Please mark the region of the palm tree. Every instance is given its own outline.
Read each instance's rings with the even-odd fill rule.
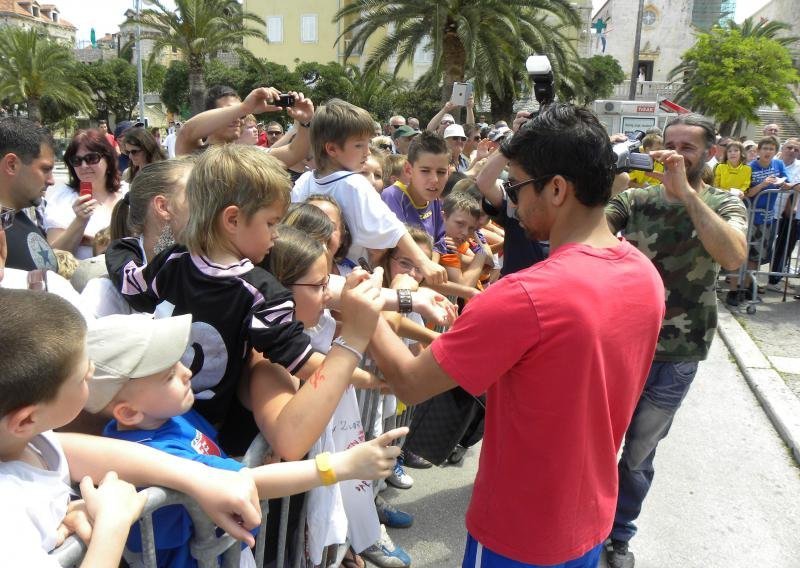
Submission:
[[[142,11],[137,21],[148,30],[142,30],[142,37],[153,40],[153,55],[164,49],[175,49],[182,53],[189,70],[190,107],[193,115],[202,111],[206,87],[204,72],[204,61],[222,51],[231,51],[243,58],[256,61],[255,57],[243,47],[243,40],[248,37],[256,37],[266,40],[265,34],[257,30],[266,28],[264,20],[255,14],[245,11],[236,0],[175,0],[175,10],[167,6],[160,0],[148,0],[153,7]],[[253,27],[247,24],[255,24],[259,28]]]
[[[514,78],[524,66],[524,57],[536,51],[570,58],[570,41],[556,42],[555,37],[562,37],[565,27],[576,29],[580,24],[580,17],[570,0],[355,0],[337,12],[333,19],[344,22],[345,26],[337,41],[349,38],[345,46],[345,57],[362,51],[370,36],[388,31],[369,56],[365,69],[378,68],[395,56],[394,74],[406,63],[412,61],[417,49],[427,47],[434,54],[431,69],[422,80],[422,84],[442,81],[442,99],[448,98],[451,83],[470,77],[474,80],[477,94],[485,93],[488,85],[504,94],[515,82]]]
[[[0,30],[0,98],[27,102],[28,117],[35,122],[41,122],[41,112],[40,105],[43,97],[50,98],[55,104],[64,103],[85,110],[91,109],[92,102],[84,85],[80,84],[72,71],[75,61],[69,48],[51,39],[37,30],[6,27]]]

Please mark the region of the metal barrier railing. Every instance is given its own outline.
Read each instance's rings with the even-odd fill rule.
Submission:
[[[795,234],[797,221],[795,217],[800,196],[796,190],[764,190],[754,199],[745,198],[744,202],[748,213],[748,229],[747,233],[748,259],[739,270],[739,290],[749,289],[749,296],[739,305],[749,314],[756,313],[758,302],[758,276],[764,276],[784,279],[784,302],[788,293],[788,279],[800,277],[800,265],[794,253],[794,244],[791,237]],[[789,212],[786,218],[783,214],[787,207]],[[756,207],[760,200],[765,204]]]
[[[158,487],[152,487],[142,490],[148,497],[140,522],[143,553],[135,555],[126,549],[124,556],[129,563],[136,558],[136,565],[145,568],[157,568],[152,514],[160,508],[171,505],[183,505],[187,510],[194,526],[194,533],[190,543],[191,554],[197,560],[199,568],[217,568],[219,556],[224,568],[239,567],[241,546],[233,546],[238,542],[225,533],[217,537],[217,528],[195,501],[182,493]],[[366,440],[372,439],[373,426],[381,399],[379,390],[356,389]],[[50,554],[63,568],[77,567],[85,555],[86,547],[77,536],[71,536]],[[285,566],[290,551],[288,547],[290,497],[283,497],[281,501],[278,532],[277,556],[274,564],[279,567]],[[256,436],[241,461],[247,466],[254,467],[264,464],[264,458],[272,451],[263,436]],[[269,501],[261,500],[262,523],[256,538],[256,544],[253,554],[257,566],[263,566],[265,554]],[[294,550],[293,568],[300,568],[304,561],[305,539],[305,530],[295,530],[296,540]],[[406,408],[398,417],[397,426],[406,426],[410,424],[414,406]],[[329,550],[327,546],[323,553],[321,566],[328,566]],[[340,551],[333,560],[337,566],[345,549],[339,546]],[[370,363],[363,366],[371,372],[378,372],[374,364]],[[300,518],[304,524],[306,515],[304,503]]]

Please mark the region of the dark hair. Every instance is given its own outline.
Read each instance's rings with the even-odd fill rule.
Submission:
[[[335,98],[330,100],[317,109],[310,126],[311,147],[317,169],[324,169],[328,164],[329,157],[325,148],[326,143],[333,143],[341,148],[349,138],[360,136],[372,138],[374,130],[373,119],[367,111],[348,102]]]
[[[703,116],[698,114],[691,113],[677,116],[669,120],[664,128],[664,140],[666,140],[669,127],[675,125],[683,125],[702,128],[705,145],[705,149],[707,150],[716,144],[716,135],[713,122]]]
[[[418,227],[405,225],[409,235],[415,243],[421,247],[426,246],[429,250],[433,251],[433,241],[431,236],[424,230]],[[381,261],[381,265],[384,269],[384,287],[391,288],[391,282],[390,261],[399,250],[398,246],[386,251]]]
[[[335,229],[335,226],[328,216],[319,208],[309,203],[294,203],[289,208],[281,223],[287,226],[291,226],[305,233],[311,238],[324,244],[328,242]]]
[[[204,106],[205,110],[211,110],[217,108],[217,101],[222,98],[231,96],[234,97],[239,98],[239,94],[231,87],[224,85],[215,85],[207,89],[204,101]]]
[[[161,147],[151,133],[147,131],[144,127],[135,127],[126,131],[123,138],[124,143],[140,148],[145,154],[147,164],[165,160],[166,157]],[[131,162],[130,169],[130,176],[126,181],[131,182],[140,169]]]
[[[780,148],[780,144],[775,136],[767,136],[759,139],[757,146],[759,150],[765,145],[771,145],[775,146],[776,151]]]
[[[443,200],[442,207],[443,214],[449,215],[455,211],[464,211],[476,218],[479,218],[482,212],[479,201],[465,192],[452,192]]]
[[[52,401],[56,397],[61,386],[72,371],[85,346],[86,323],[79,311],[68,302],[54,294],[39,291],[0,289],[0,312],[3,316],[0,320],[0,360],[0,419],[15,410],[25,406]]]
[[[106,190],[113,193],[119,190],[121,176],[118,167],[116,154],[105,135],[96,129],[76,131],[64,154],[64,160],[69,171],[69,177],[68,186],[77,191],[79,184],[79,179],[71,162],[72,158],[77,154],[78,148],[82,143],[89,151],[99,153],[105,161],[107,166],[106,175]]]
[[[324,201],[332,204],[338,211],[341,225],[340,234],[340,246],[333,256],[334,262],[341,263],[345,258],[352,244],[352,236],[341,208],[336,199],[326,194],[310,194],[304,202],[308,203],[312,201]]]
[[[419,158],[421,153],[442,154],[449,154],[444,138],[437,133],[426,130],[415,136],[409,146],[407,158],[408,162],[413,165]]]
[[[49,130],[25,118],[9,117],[0,120],[0,159],[11,152],[19,157],[24,164],[29,164],[34,160],[38,158],[43,144],[51,148],[55,145]]]
[[[278,230],[280,236],[275,242],[267,259],[261,262],[263,266],[269,261],[269,270],[282,285],[287,288],[304,276],[319,257],[326,253],[325,244],[308,235],[298,228],[287,225],[279,225]]]
[[[567,104],[557,103],[548,106],[519,130],[510,140],[506,139],[500,146],[501,153],[514,162],[532,178],[550,175],[561,175],[573,182],[576,199],[586,207],[596,207],[604,204],[610,199],[613,180],[615,160],[608,134],[595,115],[588,110]],[[535,192],[544,189],[533,185]]]
[[[462,172],[453,172],[448,178],[445,184],[441,197],[443,198],[450,194],[453,191],[456,184],[461,181],[468,178],[466,174]]]

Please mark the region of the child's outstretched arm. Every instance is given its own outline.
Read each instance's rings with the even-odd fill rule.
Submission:
[[[247,531],[260,525],[261,517],[257,494],[252,479],[239,473],[211,468],[137,443],[78,434],[57,433],[58,440],[62,444],[72,479],[77,481],[87,476],[93,479],[100,479],[112,470],[121,478],[137,486],[161,486],[177,490],[192,497],[218,526],[235,538],[254,546],[253,536]]]
[[[371,480],[382,478],[390,475],[401,447],[390,445],[392,441],[407,434],[409,428],[403,427],[386,432],[371,441],[359,444],[347,450],[330,454],[330,464],[336,480],[340,481],[352,479]],[[242,470],[253,478],[261,499],[268,499],[295,494],[323,485],[321,477],[314,459],[278,463]]]

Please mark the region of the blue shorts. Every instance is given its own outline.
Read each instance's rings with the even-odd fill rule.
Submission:
[[[597,568],[603,544],[601,543],[579,558],[571,560],[561,564],[544,566],[545,565],[530,564],[509,559],[484,547],[468,533],[462,568]]]

